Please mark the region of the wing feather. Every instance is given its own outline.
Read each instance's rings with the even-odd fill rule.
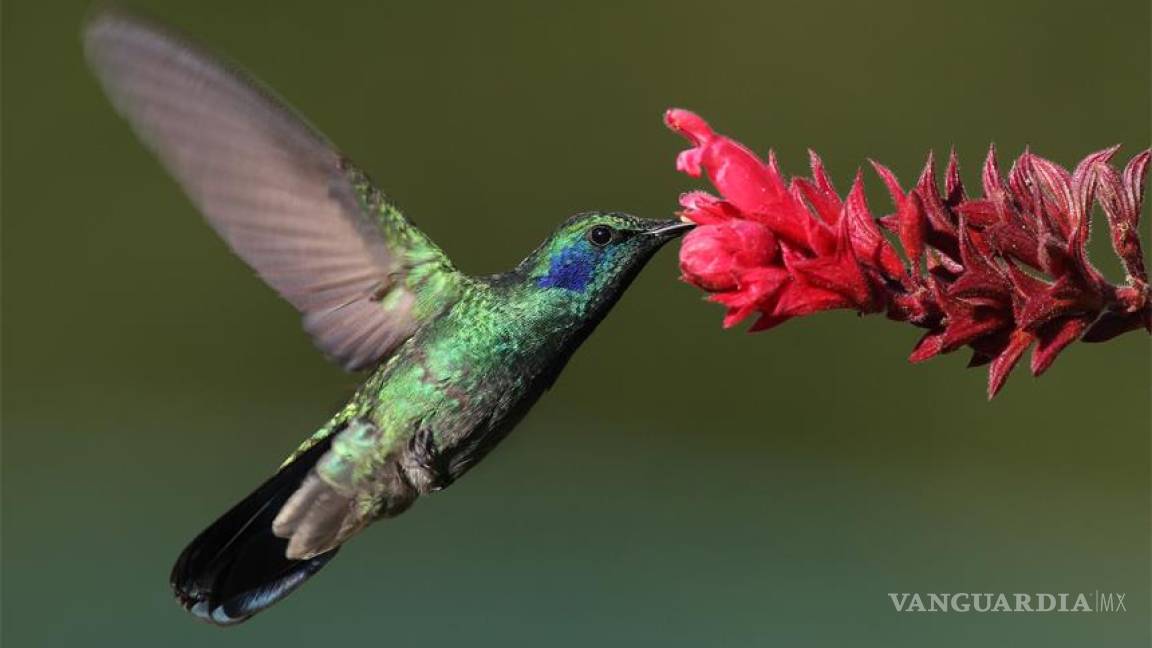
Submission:
[[[419,264],[436,263],[444,273],[457,274],[439,249],[384,200],[381,194],[319,133],[263,86],[164,28],[115,10],[99,13],[84,30],[87,57],[117,109],[152,150],[230,247],[285,299],[303,313],[305,327],[322,350],[348,369],[362,369],[379,361],[416,329],[421,319],[412,309],[421,282],[408,280],[410,269]],[[434,284],[448,302],[453,281]],[[384,299],[393,290],[405,294]]]

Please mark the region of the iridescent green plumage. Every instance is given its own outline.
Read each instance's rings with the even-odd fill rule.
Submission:
[[[653,252],[681,228],[676,223],[643,221],[626,215],[591,213],[572,218],[512,272],[489,277],[465,277],[457,300],[416,332],[370,377],[348,405],[295,454],[335,432],[333,453],[342,460],[317,465],[319,481],[350,497],[349,516],[337,524],[328,520],[330,535],[295,526],[279,525],[277,534],[290,538],[289,556],[305,559],[327,551],[375,517],[403,510],[417,495],[449,485],[487,452],[519,419],[552,382],[577,347],[596,326]],[[564,258],[577,259],[573,272],[587,272],[587,282],[550,285]],[[610,228],[621,239],[599,249],[588,241],[588,232],[598,227]],[[285,507],[285,517],[292,517],[295,502],[306,505],[318,495],[303,487]],[[365,424],[376,431],[372,444],[344,444],[344,439],[362,435]],[[390,473],[387,463],[395,461],[403,468],[402,480],[389,484],[377,476]],[[336,496],[322,488],[329,501]]]
[[[329,561],[342,543],[372,521],[402,512],[421,495],[446,487],[481,459],[527,412],[657,249],[687,227],[676,221],[648,221],[617,213],[588,213],[571,217],[510,273],[483,277],[465,276],[319,133],[252,80],[163,28],[113,11],[97,15],[84,32],[87,55],[113,102],[236,253],[303,314],[305,328],[324,352],[348,369],[374,368],[348,404],[286,460],[280,471],[203,532],[184,551],[173,570],[172,583],[182,603],[197,616],[220,625],[240,622],[283,597]]]

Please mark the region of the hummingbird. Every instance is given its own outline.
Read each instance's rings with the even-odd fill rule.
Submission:
[[[493,449],[552,385],[576,349],[590,335],[657,250],[693,226],[679,220],[649,220],[617,212],[591,211],[569,217],[511,271],[483,277],[465,274],[378,189],[369,178],[291,108],[247,74],[163,25],[112,8],[92,15],[82,31],[86,57],[112,103],[235,254],[302,315],[303,327],[322,352],[346,370],[369,372],[346,405],[301,444],[267,480],[194,538],[175,562],[170,581],[179,602],[196,617],[221,626],[241,623],[289,594],[332,560],[343,544],[374,521],[399,515],[421,497],[450,486]]]

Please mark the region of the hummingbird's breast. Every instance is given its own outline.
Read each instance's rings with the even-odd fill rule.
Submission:
[[[345,414],[368,420],[382,432],[370,460],[381,469],[397,462],[418,492],[427,492],[445,487],[474,465],[508,434],[552,383],[586,333],[567,311],[535,296],[483,283],[470,290],[444,314],[418,331],[374,374],[354,398]]]

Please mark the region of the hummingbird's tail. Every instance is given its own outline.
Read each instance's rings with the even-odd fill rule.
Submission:
[[[273,520],[287,500],[300,485],[310,470],[331,445],[330,436],[302,453],[195,538],[180,555],[171,574],[171,583],[178,599],[187,610],[203,620],[220,625],[229,625],[241,622],[286,596],[324,566],[338,552],[338,547],[304,560],[287,559],[288,540],[274,535],[272,528]]]

